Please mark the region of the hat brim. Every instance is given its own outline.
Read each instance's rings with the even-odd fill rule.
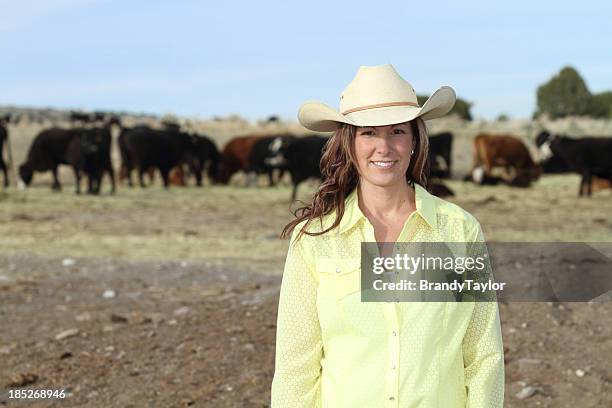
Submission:
[[[349,124],[360,127],[369,126],[383,126],[407,122],[419,117],[426,121],[444,116],[452,109],[456,100],[455,90],[448,86],[442,86],[429,97],[422,107],[398,106],[368,109],[343,115],[324,103],[313,101],[303,103],[298,112],[298,121],[307,129],[318,132],[330,132],[335,130],[343,123]]]

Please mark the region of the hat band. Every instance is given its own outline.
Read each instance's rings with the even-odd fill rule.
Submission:
[[[369,105],[362,106],[350,109],[341,113],[345,115],[359,111],[372,109],[385,107],[402,106],[407,106],[420,107],[418,103],[408,102],[391,102],[387,103],[384,103]]]

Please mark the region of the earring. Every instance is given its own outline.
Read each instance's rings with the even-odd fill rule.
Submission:
[[[414,149],[412,149],[411,154],[412,156],[414,153]]]

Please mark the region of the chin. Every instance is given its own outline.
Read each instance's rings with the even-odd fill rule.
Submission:
[[[366,180],[371,184],[378,187],[391,187],[395,186],[400,183],[405,182],[405,178],[396,176],[390,177],[387,176],[383,177],[377,176],[379,177],[367,177]]]

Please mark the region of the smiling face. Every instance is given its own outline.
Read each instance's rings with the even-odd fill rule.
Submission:
[[[367,182],[380,187],[388,187],[406,182],[406,175],[411,159],[411,151],[415,146],[412,128],[408,122],[394,125],[370,127],[360,127],[356,128],[354,151],[358,171],[362,182]]]

